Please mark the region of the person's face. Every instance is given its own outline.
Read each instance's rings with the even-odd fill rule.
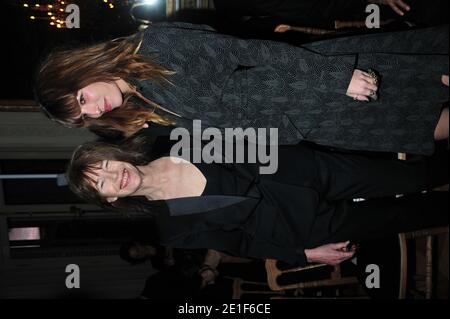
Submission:
[[[94,118],[99,118],[105,113],[109,112],[114,109],[121,106],[123,102],[122,92],[116,82],[96,82],[84,87],[77,92],[77,98],[81,111],[81,117]]]
[[[99,193],[101,196],[106,198],[109,202],[113,202],[119,198],[130,196],[137,192],[142,182],[142,176],[138,169],[133,165],[126,162],[110,160],[104,160],[96,165],[97,169],[94,170],[92,175],[88,176],[93,180],[92,185]]]

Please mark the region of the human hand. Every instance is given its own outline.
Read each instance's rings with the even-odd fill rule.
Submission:
[[[330,265],[337,265],[353,257],[356,251],[356,247],[354,246],[349,250],[346,249],[350,242],[349,241],[345,242],[332,244],[323,245],[313,249],[305,249],[305,253],[308,262],[314,263],[318,263]]]
[[[214,284],[215,282],[216,277],[218,276],[218,272],[217,270],[210,267],[203,267],[199,272],[200,277],[202,278],[201,287],[202,288],[206,287],[208,285]]]
[[[447,75],[443,75],[441,79],[443,84],[448,87],[449,87],[449,76]]]
[[[279,25],[275,28],[274,32],[279,33],[283,33],[288,31],[291,30],[291,26],[285,24],[281,24]]]
[[[365,101],[369,102],[371,98],[377,100],[377,93],[378,89],[377,80],[372,76],[368,73],[357,69],[355,69],[350,83],[347,91],[346,95],[360,101]]]
[[[372,3],[383,5],[387,5],[391,7],[391,9],[401,16],[404,16],[405,12],[406,11],[410,11],[411,7],[404,2],[405,1],[399,0],[373,0]]]

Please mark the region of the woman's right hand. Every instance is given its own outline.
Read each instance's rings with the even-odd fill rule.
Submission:
[[[201,287],[202,289],[208,285],[214,284],[216,279],[217,278],[219,274],[217,270],[217,269],[214,268],[207,265],[206,265],[199,270],[199,274],[202,280],[201,283]]]
[[[289,25],[283,24],[278,25],[275,29],[274,32],[279,33],[284,33],[291,30],[291,26]]]
[[[388,6],[400,16],[404,16],[405,12],[407,12],[411,10],[411,8],[408,4],[401,0],[369,0],[369,3],[373,3],[382,5],[386,5]]]
[[[353,257],[356,251],[356,247],[353,247],[349,250],[346,249],[350,242],[348,241],[346,242],[325,245],[312,249],[305,249],[305,253],[308,262],[313,263],[317,263],[331,265],[337,265]]]
[[[369,73],[356,69],[353,73],[353,75],[347,91],[346,95],[351,97],[356,100],[369,102],[372,97],[372,99],[376,98],[377,90],[378,92],[378,87],[375,79]]]

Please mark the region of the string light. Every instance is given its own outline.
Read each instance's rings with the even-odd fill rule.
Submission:
[[[27,9],[23,10],[30,10],[31,15],[28,15],[30,20],[36,21],[37,20],[44,20],[52,26],[56,26],[58,28],[66,28],[65,20],[67,15],[65,11],[65,5],[72,1],[66,1],[56,0],[46,1],[42,4],[38,3],[23,3],[28,0],[23,0],[22,7]],[[115,9],[116,2],[112,0],[102,0],[111,9]],[[157,1],[155,0],[139,0],[142,1]],[[128,3],[128,1],[125,2]]]

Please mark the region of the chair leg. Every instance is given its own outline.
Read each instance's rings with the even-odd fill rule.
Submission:
[[[427,236],[426,241],[426,282],[425,297],[426,299],[430,299],[432,298],[433,288],[433,260],[432,256],[433,252],[433,236]]]
[[[243,279],[237,278],[233,280],[233,294],[232,299],[240,299],[242,294],[241,288],[242,280]]]
[[[406,297],[407,285],[408,262],[407,253],[407,245],[406,238],[405,234],[399,234],[400,256],[400,273],[399,294],[399,299],[405,299]]]

